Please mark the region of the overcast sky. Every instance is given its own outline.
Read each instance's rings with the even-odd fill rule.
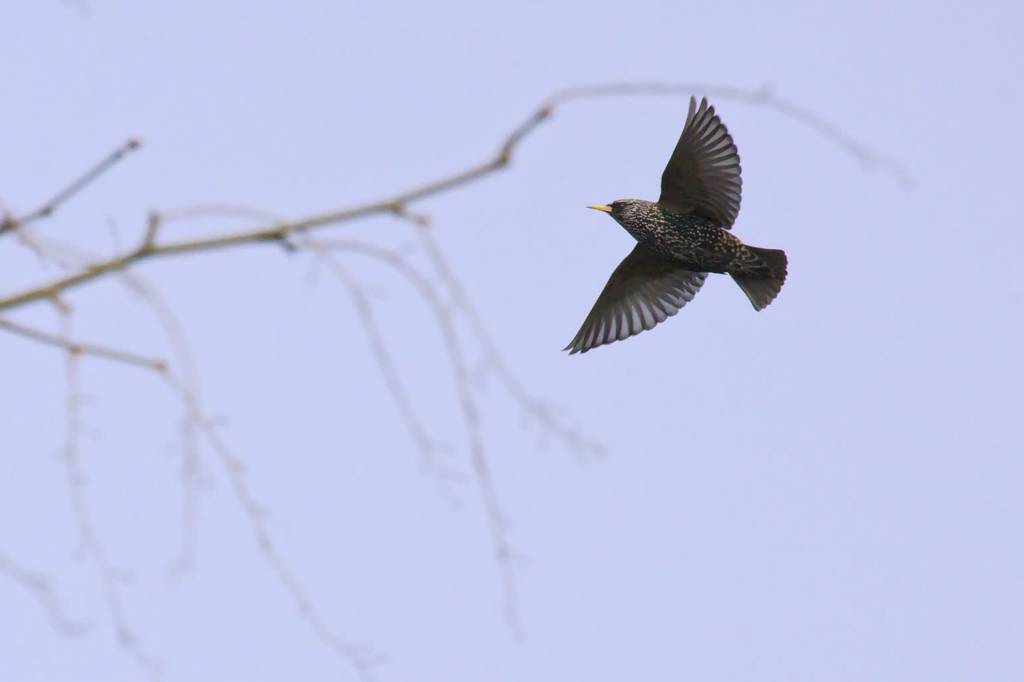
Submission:
[[[744,195],[735,233],[749,243],[788,251],[790,277],[776,302],[758,314],[730,279],[713,275],[691,305],[653,332],[577,357],[561,353],[632,239],[610,219],[583,207],[624,197],[651,198],[686,114],[686,96],[609,98],[568,104],[523,143],[510,170],[411,207],[430,215],[437,237],[508,364],[530,394],[553,406],[563,422],[606,447],[604,459],[580,455],[538,425],[485,366],[466,320],[458,321],[514,562],[521,636],[503,618],[503,589],[443,339],[428,305],[392,269],[352,254],[339,259],[362,284],[415,407],[456,481],[444,485],[420,460],[344,287],[310,257],[266,246],[146,263],[137,268],[175,313],[197,363],[203,403],[238,459],[275,542],[331,631],[386,655],[378,680],[573,680],[947,681],[1024,679],[1024,468],[1020,438],[1024,286],[1020,277],[1021,13],[1015,3],[715,2],[333,2],[36,2],[0,8],[0,201],[14,213],[27,211],[130,135],[145,145],[37,229],[100,256],[137,243],[148,211],[215,203],[246,205],[293,218],[381,197],[488,159],[508,132],[553,90],[606,81],[697,83],[755,91],[766,86],[907,171],[912,187],[885,164],[864,163],[833,140],[778,109],[710,93],[743,158]],[[199,484],[183,489],[182,405],[153,374],[87,358],[81,362],[83,495],[117,580],[123,617],[168,680],[357,680],[347,663],[319,640],[264,557],[215,452],[201,448]],[[139,680],[147,673],[117,642],[102,582],[80,540],[61,458],[66,413],[63,357],[53,349],[0,333],[0,556],[49,577],[61,608],[89,629],[78,638],[58,634],[33,594],[0,570],[0,680]],[[158,356],[175,357],[154,313],[113,278],[70,292],[75,336]],[[433,277],[410,224],[381,216],[331,230],[395,250]],[[59,274],[9,237],[0,242],[0,293],[13,291]],[[240,228],[244,222],[224,219],[168,224],[166,239]],[[58,316],[43,302],[5,315],[53,331]],[[195,541],[191,570],[169,573],[185,537]],[[188,489],[197,494],[195,536],[181,531]]]

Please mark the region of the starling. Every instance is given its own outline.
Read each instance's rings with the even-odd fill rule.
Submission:
[[[699,104],[691,97],[684,129],[662,175],[660,199],[656,202],[631,199],[587,207],[608,213],[638,241],[636,245],[614,271],[573,341],[565,349],[575,354],[649,330],[677,312],[697,294],[708,273],[728,273],[741,288],[757,311],[767,306],[778,295],[787,275],[787,259],[784,251],[747,246],[729,231],[739,211],[742,184],[739,154],[730,133],[704,97]]]

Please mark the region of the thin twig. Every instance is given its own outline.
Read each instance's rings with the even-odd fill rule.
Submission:
[[[200,456],[187,416],[183,421],[182,460],[180,474],[182,489],[181,539],[177,556],[168,568],[168,577],[177,578],[184,574],[194,563],[194,549],[198,510],[197,484],[199,480]],[[176,317],[151,284],[135,273],[123,271],[120,278],[125,287],[145,303],[154,314],[173,350],[182,379],[194,395],[198,392],[198,375],[195,362]],[[162,373],[169,370],[167,362],[110,347],[68,340],[53,334],[0,318],[0,328],[11,333],[74,353],[88,355],[121,362]],[[152,242],[162,217],[155,213],[150,216],[146,240]],[[48,249],[40,249],[40,257],[50,262],[55,262]],[[29,229],[20,229],[17,235],[20,240],[29,233]],[[81,251],[75,251],[78,261],[86,258]]]
[[[218,203],[207,203],[160,211],[160,217],[163,223],[181,222],[200,219],[223,218],[273,223],[284,221],[280,215],[263,209],[245,205]]]
[[[37,226],[20,226],[13,234],[16,242],[30,250],[40,263],[54,266],[62,270],[87,267],[90,262],[96,260],[96,255],[70,243],[41,234]]]
[[[575,453],[602,456],[607,453],[602,445],[589,439],[558,417],[550,407],[530,393],[507,364],[479,314],[431,233],[432,228],[426,216],[399,210],[396,214],[412,222],[437,275],[447,288],[455,304],[464,314],[484,352],[486,364],[495,374],[515,401],[519,403],[523,410],[535,420],[544,431],[554,436]]]
[[[96,531],[90,510],[85,499],[85,482],[80,466],[78,444],[81,431],[81,398],[79,388],[78,362],[84,351],[76,349],[76,344],[70,340],[70,311],[61,308],[63,344],[49,344],[65,348],[66,408],[65,438],[61,453],[61,460],[64,466],[74,519],[77,524],[83,550],[94,567],[103,589],[108,611],[120,647],[153,679],[159,679],[162,673],[162,663],[146,650],[126,619],[118,587],[119,577],[109,559]],[[112,358],[108,353],[89,353],[101,357]],[[148,367],[142,363],[128,362],[134,366]],[[121,359],[120,353],[112,356]]]
[[[123,286],[140,300],[151,312],[162,330],[172,350],[175,372],[189,388],[193,395],[199,395],[199,375],[195,358],[182,327],[181,323],[171,307],[152,283],[135,272],[124,271],[120,273],[119,280]]]
[[[195,557],[195,536],[197,531],[200,475],[202,466],[201,450],[198,445],[196,430],[186,409],[182,419],[181,467],[179,477],[182,493],[181,538],[177,556],[169,566],[167,574],[173,578],[180,578],[193,565]],[[120,282],[146,306],[156,319],[173,351],[175,374],[179,381],[198,402],[199,390],[199,375],[195,358],[178,318],[154,285],[135,272],[122,271],[119,278]]]
[[[329,240],[317,240],[307,238],[297,242],[298,246],[310,249],[316,252],[335,251],[356,253],[386,264],[410,283],[431,307],[440,330],[452,370],[453,378],[467,432],[472,469],[488,523],[488,527],[503,589],[503,612],[507,623],[515,633],[521,634],[523,630],[518,613],[517,583],[513,563],[513,553],[507,537],[506,521],[494,482],[489,461],[483,441],[478,408],[473,394],[464,352],[449,311],[426,278],[396,253],[363,241],[335,239]]]
[[[160,674],[160,662],[142,650],[140,643],[125,620],[116,584],[117,576],[99,541],[84,496],[84,482],[78,462],[78,439],[81,429],[80,410],[81,402],[78,387],[78,359],[84,355],[122,362],[134,367],[151,371],[162,377],[184,406],[190,422],[204,438],[223,465],[259,547],[279,580],[298,605],[300,614],[309,624],[319,639],[342,656],[364,681],[372,680],[374,669],[383,658],[364,645],[351,643],[338,637],[326,624],[272,541],[264,520],[264,512],[249,489],[241,462],[227,447],[212,422],[202,411],[196,397],[189,388],[171,373],[165,363],[104,346],[76,342],[70,337],[69,310],[62,308],[62,335],[56,335],[1,320],[0,327],[35,341],[65,351],[67,387],[65,443],[62,452],[74,511],[84,549],[96,567],[104,588],[109,612],[122,647],[155,678]]]
[[[130,153],[140,148],[141,144],[139,140],[133,138],[128,140],[106,156],[99,162],[58,192],[51,198],[35,210],[21,217],[5,216],[0,221],[0,235],[20,227],[50,216],[64,203],[114,166]]]
[[[704,94],[715,98],[735,100],[770,109],[789,117],[812,129],[856,158],[868,168],[881,168],[888,171],[907,189],[913,188],[913,177],[903,165],[876,152],[834,124],[789,99],[777,95],[772,87],[766,84],[755,90],[702,83],[631,82],[619,82],[570,87],[556,92],[546,100],[546,105],[555,108],[569,101],[612,96],[688,96],[692,94]]]
[[[199,519],[199,486],[202,474],[199,442],[195,426],[187,414],[181,421],[181,461],[179,476],[182,492],[179,547],[175,557],[169,564],[165,573],[168,579],[174,581],[180,579],[194,567],[196,559],[196,541]]]
[[[72,355],[86,355],[152,370],[161,373],[167,370],[167,366],[165,361],[104,345],[75,341],[61,335],[53,334],[0,317],[0,329],[43,344],[63,349]]]
[[[72,618],[66,614],[59,601],[50,581],[46,576],[21,566],[4,553],[0,551],[0,573],[7,576],[23,588],[30,592],[49,619],[55,631],[64,636],[79,636],[88,631],[88,625],[83,621]]]
[[[278,579],[297,605],[301,616],[310,626],[321,642],[338,653],[364,682],[371,682],[374,678],[374,670],[385,659],[367,646],[344,640],[330,629],[275,545],[265,523],[265,512],[254,496],[247,482],[243,465],[222,439],[215,425],[202,411],[194,395],[170,374],[161,375],[187,408],[191,422],[220,461],[260,549]]]
[[[366,291],[341,263],[326,250],[316,249],[316,242],[306,241],[304,245],[316,254],[319,260],[344,287],[350,295],[386,385],[398,408],[400,415],[420,453],[423,466],[437,475],[442,481],[449,482],[457,480],[457,476],[446,468],[437,458],[440,449],[431,437],[413,404],[412,399],[401,378],[391,354],[377,325],[376,319]]]

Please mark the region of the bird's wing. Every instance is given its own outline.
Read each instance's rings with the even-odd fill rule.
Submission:
[[[698,108],[695,98],[691,97],[686,122],[678,142],[663,173],[659,203],[680,213],[695,213],[711,219],[727,229],[734,223],[740,207],[742,182],[740,161],[737,148],[727,129],[704,97]]]
[[[706,278],[706,273],[693,271],[680,267],[676,261],[660,256],[640,243],[616,268],[576,336],[565,349],[572,353],[585,352],[595,347],[617,341],[650,329],[674,314],[694,297]]]

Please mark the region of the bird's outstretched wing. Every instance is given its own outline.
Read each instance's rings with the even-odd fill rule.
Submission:
[[[694,297],[706,278],[706,273],[686,270],[675,261],[661,256],[641,244],[637,244],[633,250],[616,268],[576,336],[565,349],[571,353],[584,352],[598,346],[621,340],[651,328],[673,315]]]
[[[740,161],[736,145],[728,131],[706,99],[702,98],[698,109],[696,99],[691,97],[686,122],[678,142],[662,176],[660,204],[679,213],[695,213],[711,219],[727,230],[734,223],[740,207],[742,183]]]

